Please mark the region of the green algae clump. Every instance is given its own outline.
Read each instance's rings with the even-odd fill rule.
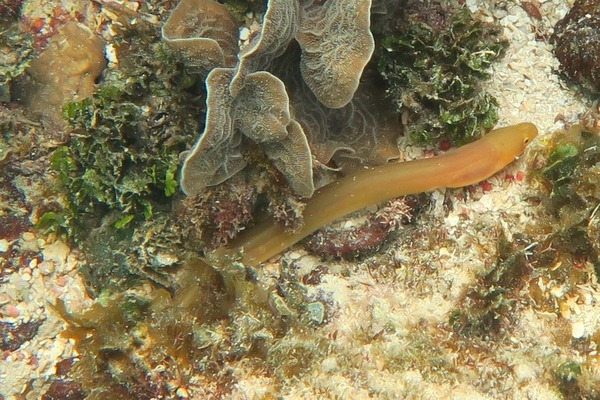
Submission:
[[[414,11],[407,11],[403,18],[398,32],[383,38],[377,56],[378,70],[388,84],[388,93],[399,112],[408,112],[408,133],[413,140],[422,143],[430,143],[442,137],[459,144],[472,141],[494,126],[498,118],[496,100],[482,89],[482,83],[491,76],[490,67],[503,56],[508,43],[502,38],[498,27],[479,21],[466,9],[453,10],[426,10],[418,8]],[[436,11],[443,15],[440,20],[434,20],[427,11],[434,15]],[[449,11],[451,16],[444,16]]]
[[[518,289],[524,285],[529,272],[526,257],[526,252],[522,249],[518,249],[516,244],[509,241],[502,230],[499,235],[497,248],[498,258],[495,264],[479,275],[476,284],[466,292],[460,308],[451,313],[449,324],[456,331],[466,336],[473,335],[487,337],[492,337],[504,331],[503,321],[509,318],[510,313],[516,300]]]
[[[132,222],[149,218],[157,208],[162,208],[179,188],[176,179],[179,153],[189,146],[193,134],[199,130],[197,118],[201,111],[197,98],[202,92],[194,83],[194,78],[186,75],[176,58],[168,53],[159,39],[155,28],[146,28],[139,26],[128,30],[116,45],[119,61],[119,69],[109,69],[95,94],[81,101],[67,103],[63,108],[63,115],[73,131],[67,144],[57,149],[52,158],[52,163],[67,198],[68,208],[65,213],[68,227],[76,234],[85,221],[97,219],[110,212],[117,212],[120,216],[114,225],[122,229]]]
[[[553,232],[546,241],[551,248],[539,263],[551,268],[559,264],[564,266],[552,270],[559,280],[568,282],[573,288],[592,268],[596,275],[600,275],[600,247],[598,243],[598,235],[600,231],[600,223],[597,216],[600,199],[600,184],[597,177],[600,172],[600,139],[597,132],[588,131],[585,127],[576,125],[566,132],[559,132],[550,138],[549,148],[544,165],[537,173],[536,178],[544,189],[548,191],[548,196],[542,200],[542,205],[550,215],[544,223],[550,227]]]

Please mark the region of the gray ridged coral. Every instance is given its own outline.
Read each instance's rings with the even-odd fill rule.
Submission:
[[[303,78],[311,90],[324,105],[330,108],[341,108],[348,104],[352,99],[358,87],[361,75],[374,50],[374,40],[370,30],[370,14],[371,0],[354,1],[330,0],[323,6],[312,6],[304,9],[299,30],[296,37],[302,49],[301,70]]]
[[[291,187],[300,195],[310,197],[315,189],[312,180],[312,159],[306,136],[297,122],[290,119],[289,100],[283,83],[273,75],[265,71],[253,72],[246,77],[245,84],[235,98],[230,94],[229,85],[235,72],[232,68],[215,68],[209,74],[206,80],[207,88],[207,115],[205,131],[185,160],[181,180],[181,187],[187,195],[195,194],[206,187],[220,183],[237,173],[246,165],[239,148],[242,133],[261,145],[266,154],[273,163],[288,179]]]
[[[371,0],[356,0],[351,2],[331,1],[321,4],[305,0],[270,0],[258,35],[238,53],[235,68],[226,56],[219,66],[213,48],[230,49],[237,44],[231,34],[223,35],[224,31],[230,32],[233,15],[212,0],[183,0],[163,27],[164,38],[195,65],[207,53],[208,61],[201,67],[213,67],[206,80],[207,92],[207,112],[205,129],[195,146],[187,155],[181,174],[181,185],[187,195],[195,194],[210,186],[220,183],[237,173],[246,165],[241,146],[245,136],[258,144],[275,167],[284,175],[292,189],[301,196],[310,197],[314,191],[313,174],[313,158],[326,165],[339,150],[358,159],[373,162],[373,157],[357,152],[359,138],[375,135],[362,121],[371,120],[371,110],[352,102],[363,71],[373,52],[374,42],[370,29]],[[300,46],[300,58],[283,74],[272,73],[274,60],[294,47],[294,38]],[[290,89],[301,99],[294,102]],[[336,129],[331,130],[332,119],[337,120]],[[174,40],[175,31],[185,33]],[[206,14],[215,7],[219,13]],[[305,101],[312,104],[307,108],[302,105]],[[198,54],[189,54],[194,48]],[[294,75],[303,77],[294,81]],[[199,43],[196,48],[189,43]],[[299,104],[297,111],[293,104]]]
[[[162,32],[163,39],[172,47],[182,52],[188,63],[207,72],[216,67],[225,66],[233,67],[237,60],[237,52],[238,22],[228,9],[216,1],[196,0],[181,1],[173,11],[163,27]]]

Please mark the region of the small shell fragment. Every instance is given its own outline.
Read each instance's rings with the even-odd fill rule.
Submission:
[[[578,339],[583,337],[585,333],[585,327],[583,322],[581,321],[577,321],[571,324],[572,337]]]

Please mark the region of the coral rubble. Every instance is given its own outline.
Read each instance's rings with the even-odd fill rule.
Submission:
[[[257,188],[253,187],[250,182],[243,182],[239,179],[230,179],[226,184],[217,186],[212,190],[202,192],[194,196],[188,196],[180,208],[181,218],[187,222],[182,225],[188,248],[194,246],[205,247],[211,250],[225,245],[241,231],[251,221],[258,197]]]
[[[32,339],[36,335],[39,328],[43,321],[31,321],[14,324],[0,321],[0,333],[2,338],[0,342],[0,350],[7,351],[12,351],[17,349],[25,342]]]
[[[367,215],[366,220],[358,225],[347,228],[343,226],[327,226],[317,231],[306,239],[307,248],[310,252],[318,255],[326,259],[337,258],[352,260],[379,251],[382,247],[403,225],[408,224],[414,220],[420,204],[416,196],[406,196],[389,201],[379,210],[375,213]]]

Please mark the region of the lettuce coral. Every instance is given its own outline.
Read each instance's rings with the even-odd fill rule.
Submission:
[[[321,102],[329,108],[341,108],[348,104],[352,99],[358,87],[363,70],[373,54],[375,43],[370,30],[370,12],[371,0],[352,1],[330,0],[323,6],[311,6],[305,8],[302,16],[299,30],[296,36],[302,50],[302,55],[300,67],[304,79],[307,85]]]
[[[289,100],[282,82],[272,74],[264,71],[253,72],[246,77],[246,83],[235,98],[229,92],[229,84],[233,79],[234,70],[229,68],[214,68],[207,77],[207,120],[204,132],[192,151],[187,157],[182,168],[181,181],[182,188],[186,194],[196,194],[207,186],[215,185],[231,177],[246,165],[239,148],[242,133],[261,144],[265,153],[288,179],[291,186],[300,195],[310,197],[314,190],[312,178],[312,161],[305,135],[299,124],[290,119]]]
[[[373,52],[374,42],[370,29],[370,0],[356,0],[348,4],[336,1],[321,3],[293,0],[270,0],[259,33],[239,52],[237,64],[233,69],[228,61],[211,71],[206,80],[208,94],[206,128],[193,149],[188,155],[182,169],[182,187],[187,194],[195,194],[232,176],[245,167],[242,134],[256,142],[298,195],[309,198],[314,191],[313,172],[313,157],[316,153],[318,161],[325,165],[340,148],[354,154],[365,130],[360,121],[365,119],[363,112],[353,113],[357,107],[352,101],[357,91],[362,73]],[[323,118],[311,132],[310,125],[314,118],[294,109],[290,104],[291,87],[297,88],[303,102],[308,97],[302,92],[311,91],[309,102],[316,104],[318,109],[339,109],[351,118],[339,118],[345,128],[356,134],[330,139],[320,134],[329,117]],[[209,19],[205,10],[213,6],[213,0],[183,0],[163,29],[163,35],[169,44],[173,40],[167,33],[174,30],[177,23],[189,26],[195,23],[202,26]],[[187,40],[210,41],[233,16],[219,13],[212,21],[213,30],[197,29],[198,36]],[[291,59],[286,54],[301,51],[296,67],[286,73],[279,68],[278,58]],[[179,8],[188,8],[192,2],[202,3],[195,12],[183,16],[178,12]],[[318,156],[320,144],[335,141],[334,151],[321,151],[323,159]],[[299,85],[291,82],[296,75],[304,77]],[[196,59],[201,57],[204,48],[198,45]],[[345,146],[345,139],[354,143]],[[358,123],[358,128],[353,128],[352,122]]]
[[[206,72],[217,66],[235,66],[237,49],[238,22],[230,12],[221,4],[213,1],[193,0],[180,2],[178,7],[174,9],[169,18],[165,23],[162,30],[162,36],[168,44],[182,52],[186,58],[188,63]]]

